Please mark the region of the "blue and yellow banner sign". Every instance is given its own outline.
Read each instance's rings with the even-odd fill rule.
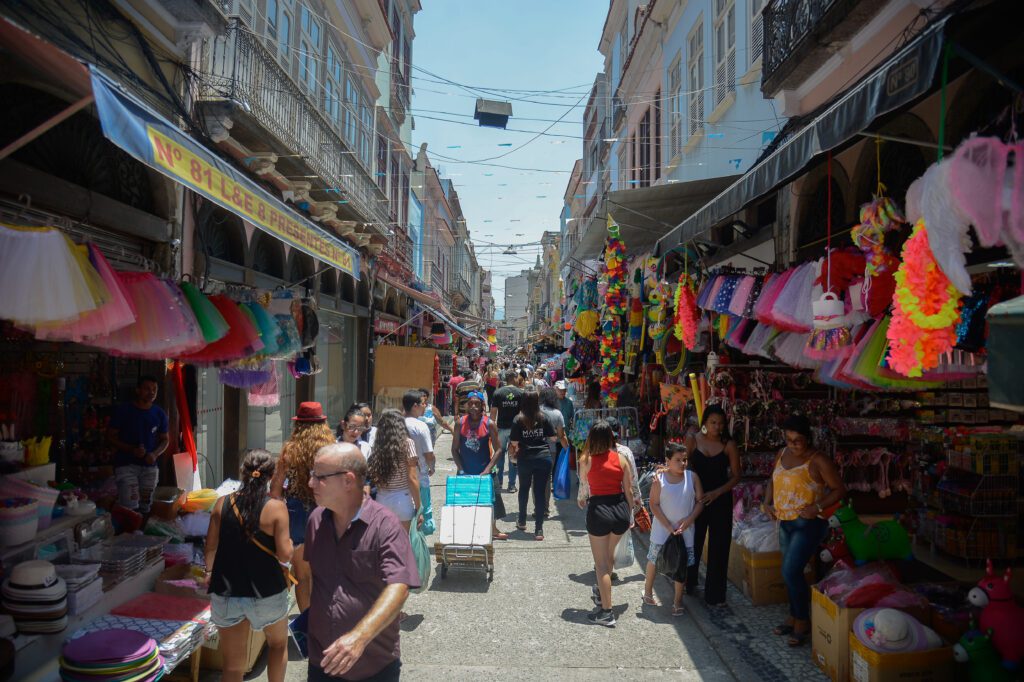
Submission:
[[[360,269],[358,252],[333,235],[301,216],[157,114],[120,91],[105,75],[92,69],[92,86],[104,135],[114,143],[139,161],[186,186],[223,208],[236,214],[256,227],[297,249],[358,279]]]

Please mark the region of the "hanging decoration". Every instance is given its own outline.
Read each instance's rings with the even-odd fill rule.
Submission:
[[[688,350],[694,350],[697,345],[700,321],[700,314],[697,307],[696,298],[696,283],[693,278],[688,272],[684,272],[680,277],[678,286],[675,295],[675,322],[674,331],[676,338],[682,341]]]
[[[884,242],[886,233],[898,229],[905,220],[892,200],[884,196],[875,196],[873,200],[860,207],[860,223],[851,229],[851,240],[866,256],[865,277],[872,278],[887,270],[892,261]]]
[[[667,284],[660,282],[650,293],[648,297],[647,315],[648,319],[648,334],[653,341],[660,341],[667,332],[670,317],[669,304],[670,293]]]
[[[903,247],[901,264],[896,274],[896,292],[893,299],[893,316],[887,332],[889,343],[889,367],[907,377],[921,377],[923,371],[938,367],[940,355],[952,349],[956,342],[956,326],[960,313],[961,294],[938,265],[930,249],[925,221],[921,218],[915,225],[912,234]]]
[[[596,309],[598,304],[598,285],[595,277],[587,277],[582,283],[575,294],[577,305],[575,328],[578,335],[585,339],[594,339],[600,319],[599,315]]]
[[[615,315],[621,315],[626,313],[627,296],[626,285],[627,272],[624,260],[626,252],[626,246],[621,240],[619,234],[619,227],[609,218],[608,231],[609,235],[606,241],[604,263],[607,280],[607,289],[604,295],[604,304],[609,313]]]
[[[600,351],[603,372],[601,380],[602,396],[610,407],[617,405],[617,394],[616,389],[622,379],[622,362],[623,334],[621,318],[627,311],[627,272],[624,260],[626,249],[625,244],[621,241],[619,228],[609,214],[607,226],[608,234],[605,245],[604,272],[602,279],[606,281],[607,287],[604,294],[604,302]]]
[[[644,319],[644,312],[642,303],[639,297],[633,297],[630,304],[629,325],[629,340],[639,342],[642,336]]]

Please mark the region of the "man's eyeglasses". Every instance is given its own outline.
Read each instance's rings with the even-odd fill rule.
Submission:
[[[319,483],[323,483],[328,479],[332,477],[350,473],[347,469],[338,471],[326,474],[318,474],[314,472],[310,472],[310,476],[315,479]]]

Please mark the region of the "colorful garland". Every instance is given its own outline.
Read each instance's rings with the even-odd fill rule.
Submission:
[[[604,294],[604,306],[601,325],[603,333],[600,348],[603,374],[601,379],[602,395],[609,406],[615,406],[617,399],[616,388],[622,380],[622,360],[623,332],[621,318],[627,311],[627,272],[625,264],[626,247],[620,238],[619,226],[608,216],[608,235],[605,246],[603,276],[608,284]]]
[[[884,245],[885,233],[898,228],[905,220],[892,200],[883,196],[876,196],[873,201],[860,206],[860,224],[851,229],[851,240],[866,256],[865,276],[872,277],[885,271],[888,253]]]
[[[696,347],[699,329],[700,317],[697,307],[694,279],[687,273],[680,275],[678,286],[675,293],[675,315],[674,334],[677,339],[682,340],[687,349],[692,350]]]
[[[889,367],[907,377],[920,377],[924,371],[937,366],[941,355],[952,349],[956,342],[956,325],[960,315],[961,295],[937,264],[928,244],[927,229],[924,220],[920,219],[915,225],[912,234],[903,247],[901,264],[895,275],[896,289],[893,299],[893,317],[887,332],[889,343]]]
[[[648,322],[648,335],[654,342],[662,339],[668,330],[667,319],[669,317],[667,308],[669,295],[667,287],[664,283],[660,283],[649,293],[647,310]]]

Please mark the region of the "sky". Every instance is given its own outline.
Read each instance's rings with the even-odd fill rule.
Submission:
[[[536,244],[544,231],[559,231],[564,192],[574,163],[582,154],[582,118],[590,88],[604,61],[597,48],[608,7],[608,0],[422,0],[423,9],[414,19],[412,111],[414,117],[413,152],[425,141],[432,164],[455,184],[480,264],[491,271],[498,319],[503,317],[504,279],[534,265],[541,248]],[[479,127],[473,117],[476,97],[510,101],[514,112],[506,130]],[[503,254],[510,244],[519,244],[516,255]]]

